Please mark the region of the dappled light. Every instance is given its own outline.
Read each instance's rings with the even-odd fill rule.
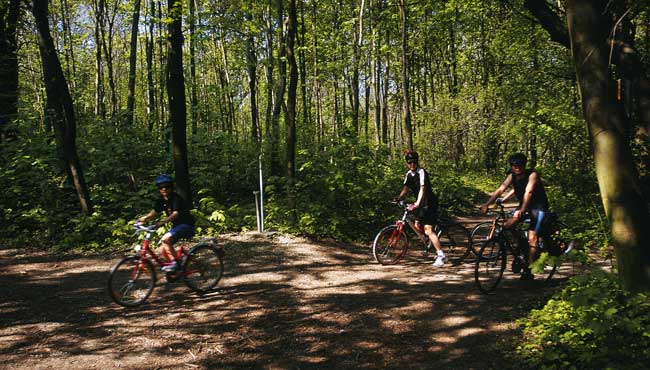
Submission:
[[[112,260],[99,257],[86,257],[57,259],[44,253],[21,255],[12,249],[2,249],[3,258],[14,257],[1,276],[3,297],[0,354],[26,368],[38,365],[64,367],[68,361],[87,362],[100,361],[105,369],[135,366],[146,358],[155,366],[212,368],[217,365],[237,369],[264,368],[421,368],[431,364],[448,368],[482,367],[486,358],[492,364],[500,361],[494,352],[494,338],[507,337],[518,330],[511,322],[524,314],[538,303],[555,289],[525,287],[515,278],[506,279],[496,295],[480,295],[474,285],[471,263],[434,269],[430,258],[410,255],[401,265],[382,266],[373,261],[367,247],[348,244],[315,243],[304,239],[281,236],[250,239],[243,235],[224,236],[221,241],[226,249],[226,272],[216,291],[201,297],[195,295],[180,283],[158,281],[157,288],[146,304],[134,309],[123,309],[110,302],[104,288]]]

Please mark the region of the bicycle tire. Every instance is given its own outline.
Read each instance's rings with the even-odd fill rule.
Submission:
[[[490,238],[492,231],[492,227],[493,221],[486,221],[480,223],[473,227],[470,233],[470,237],[472,241],[472,246],[481,246]],[[472,252],[473,252],[475,256],[478,255],[476,248],[472,248]]]
[[[107,284],[108,292],[113,301],[118,304],[127,307],[135,307],[145,302],[152,292],[155,286],[156,278],[156,272],[153,264],[147,259],[142,260],[139,256],[130,256],[124,258],[112,267],[109,276]]]
[[[494,291],[500,282],[507,264],[507,258],[508,252],[497,239],[490,239],[483,244],[479,251],[475,265],[475,282],[478,289],[484,294],[488,294]]]
[[[440,241],[448,261],[454,265],[458,265],[471,253],[472,245],[469,231],[463,226],[461,224],[452,222],[439,225],[438,237]]]
[[[568,227],[563,223],[557,220],[557,226],[550,236],[551,240],[549,241],[545,241],[545,244],[549,246],[555,244],[555,248],[559,248],[553,253],[549,250],[545,250],[551,257],[552,264],[544,264],[544,270],[545,282],[549,282],[554,276],[560,275],[560,278],[566,278],[572,275],[572,266],[568,266],[568,264],[564,263],[562,256],[563,256],[571,252],[576,243],[572,235],[568,231]]]
[[[405,255],[409,245],[408,235],[402,229],[401,233],[396,225],[390,225],[379,231],[374,240],[372,249],[375,260],[382,265],[389,265],[397,263]]]
[[[208,244],[197,244],[189,250],[182,266],[182,274],[185,284],[192,290],[200,294],[206,293],[212,290],[219,282],[223,275],[224,269],[223,258],[223,250],[212,245]]]

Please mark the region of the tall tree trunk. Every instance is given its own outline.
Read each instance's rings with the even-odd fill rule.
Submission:
[[[170,0],[168,4],[168,15],[171,20],[168,24],[168,36],[167,81],[166,80],[168,94],[170,118],[172,129],[172,136],[173,158],[175,173],[176,190],[188,203],[192,205],[192,197],[191,190],[186,137],[187,120],[185,88],[182,52],[183,43],[182,26],[182,0]]]
[[[188,20],[189,24],[189,34],[190,40],[189,44],[190,52],[190,87],[191,97],[190,114],[191,130],[194,141],[194,136],[197,132],[197,116],[198,102],[197,91],[196,68],[196,58],[195,54],[196,37],[195,33],[196,23],[195,18],[196,8],[195,10],[196,5],[195,0],[189,0],[189,16]]]
[[[303,127],[308,127],[312,129],[311,121],[310,102],[307,91],[307,82],[306,59],[305,52],[306,48],[305,41],[306,29],[305,31],[304,0],[300,0],[300,16],[301,20],[300,25],[301,25],[300,38],[299,59],[300,69],[300,80],[302,103],[302,119]]]
[[[286,50],[284,32],[284,9],[282,0],[276,0],[278,44],[278,70],[279,74],[274,96],[275,98],[272,115],[271,142],[271,174],[277,176],[282,174],[279,150],[279,142],[280,132],[279,121],[280,115],[284,101],[284,96],[286,88]]]
[[[312,58],[313,70],[314,92],[316,103],[316,124],[317,132],[316,137],[318,143],[321,143],[323,139],[324,126],[322,110],[321,89],[321,83],[319,74],[318,53],[318,46],[317,37],[313,37],[312,46]],[[312,21],[312,33],[316,33],[317,6],[316,2],[313,2],[311,15]]]
[[[39,45],[43,69],[43,73],[48,103],[46,104],[51,108],[48,119],[52,120],[57,140],[57,144],[60,148],[59,152],[63,155],[66,170],[73,183],[79,199],[81,209],[84,214],[92,213],[92,204],[77,152],[76,143],[76,122],[72,99],[61,66],[49,28],[48,13],[48,0],[33,0],[32,11],[38,31]]]
[[[353,32],[353,55],[352,66],[353,70],[351,86],[352,103],[352,124],[353,134],[356,138],[358,134],[359,126],[359,76],[360,75],[359,71],[360,47],[362,40],[362,30],[364,6],[364,0],[361,0],[360,8],[358,16],[358,25]]]
[[[400,0],[399,4],[401,24],[401,59],[402,65],[401,69],[403,101],[402,104],[402,117],[406,140],[406,147],[409,149],[413,149],[413,136],[411,122],[410,97],[409,95],[408,56],[407,51],[408,47],[407,30],[407,22],[408,18],[405,0]]]
[[[595,166],[603,204],[611,227],[618,264],[619,276],[623,285],[631,291],[650,291],[650,218],[647,205],[640,192],[639,180],[627,138],[628,126],[627,118],[621,106],[616,103],[614,82],[609,74],[609,50],[606,45],[609,29],[602,13],[606,1],[576,0],[568,0],[566,9],[571,47],[582,99],[583,111],[593,146]]]
[[[19,74],[17,54],[17,43],[16,30],[18,21],[19,13],[20,0],[9,0],[0,2],[0,51],[0,89],[0,142],[14,135],[14,130],[7,127],[9,122],[16,117],[18,110],[18,80]]]
[[[296,140],[296,106],[297,96],[298,70],[296,62],[294,44],[295,46],[297,18],[296,0],[290,0],[289,5],[289,14],[287,28],[287,58],[289,65],[289,81],[287,99],[286,145],[287,155],[286,165],[289,195],[289,204],[292,209],[295,209],[295,196],[294,192],[295,178],[295,162]]]
[[[249,89],[251,104],[251,132],[253,141],[260,143],[261,141],[261,133],[258,121],[258,113],[256,89],[257,89],[257,56],[255,52],[255,44],[253,36],[250,32],[246,40],[246,55]],[[247,20],[252,23],[253,17],[251,13],[247,13],[246,16]]]
[[[76,68],[75,64],[73,40],[70,23],[70,18],[67,0],[61,0],[62,17],[61,18],[63,35],[64,37],[64,46],[66,62],[66,79],[68,80],[72,95],[73,95],[76,88],[75,78],[76,74]]]
[[[129,65],[128,88],[126,122],[127,127],[128,126],[132,125],[133,121],[135,100],[136,64],[137,60],[137,49],[138,29],[140,9],[141,0],[134,0],[131,32],[130,47]]]
[[[458,106],[456,100],[459,91],[458,82],[458,74],[457,67],[458,63],[457,58],[457,50],[455,29],[458,17],[458,12],[457,8],[454,12],[454,17],[453,21],[449,26],[449,34],[450,36],[449,43],[451,51],[450,56],[450,83],[449,90],[452,98],[451,117],[453,121],[457,122],[455,130],[454,141],[455,149],[452,157],[456,168],[460,167],[462,158],[464,154],[463,138],[464,134],[462,125],[458,121]]]
[[[97,1],[93,1],[93,7],[95,14],[95,27],[94,31],[95,51],[95,115],[105,118],[106,112],[104,101],[103,67],[102,60],[102,46],[101,37],[104,21],[104,12],[105,6],[104,4],[105,0],[101,0]]]
[[[273,97],[273,89],[274,85],[273,76],[274,65],[273,46],[274,45],[273,36],[274,31],[273,28],[272,4],[273,0],[268,0],[267,7],[266,25],[266,101],[265,126],[265,136],[271,138],[272,114],[274,104]]]
[[[155,36],[154,31],[155,4],[155,0],[149,0],[149,26],[146,41],[146,64],[147,86],[147,119],[149,132],[153,132],[153,126],[157,119],[157,112],[155,94],[155,89],[153,77],[154,72],[153,67],[154,41]]]

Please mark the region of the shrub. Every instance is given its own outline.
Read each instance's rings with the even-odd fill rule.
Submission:
[[[645,369],[650,361],[650,297],[645,294],[633,294],[622,289],[614,275],[598,271],[591,274],[574,277],[566,288],[547,302],[542,309],[532,311],[529,316],[519,321],[524,329],[524,342],[517,347],[517,356],[521,362],[535,369]]]

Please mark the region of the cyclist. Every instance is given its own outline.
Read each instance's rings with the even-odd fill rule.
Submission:
[[[440,267],[444,265],[446,256],[445,255],[438,237],[434,231],[432,226],[436,223],[437,215],[437,199],[432,189],[428,173],[421,167],[419,167],[419,157],[417,152],[412,150],[408,150],[405,155],[408,170],[405,177],[402,189],[397,199],[401,200],[410,192],[417,197],[416,202],[408,205],[408,210],[414,212],[418,222],[424,226],[424,232],[431,241],[437,252],[437,256],[433,266]]]
[[[492,193],[489,199],[481,208],[482,213],[486,213],[489,206],[512,184],[515,195],[520,202],[518,208],[507,222],[505,227],[512,227],[521,220],[522,216],[527,212],[531,217],[531,221],[528,232],[529,262],[529,266],[536,259],[537,255],[538,234],[545,216],[549,208],[548,199],[542,182],[539,173],[534,170],[525,168],[527,160],[526,156],[521,153],[516,153],[510,156],[509,161],[511,168],[511,172],[506,178],[499,188]],[[533,279],[533,275],[528,268],[524,268],[522,272],[522,279],[527,280]]]
[[[194,219],[189,211],[189,207],[183,198],[175,192],[173,192],[173,180],[168,174],[161,174],[155,178],[155,183],[158,188],[160,197],[154,202],[153,209],[146,215],[139,218],[137,222],[143,223],[158,216],[164,211],[166,216],[162,221],[163,225],[169,222],[173,224],[172,228],[161,237],[161,246],[158,251],[162,255],[166,257],[171,263],[162,267],[162,270],[166,272],[174,272],[179,268],[180,264],[175,258],[176,255],[174,251],[173,244],[181,238],[191,238],[195,232]]]

